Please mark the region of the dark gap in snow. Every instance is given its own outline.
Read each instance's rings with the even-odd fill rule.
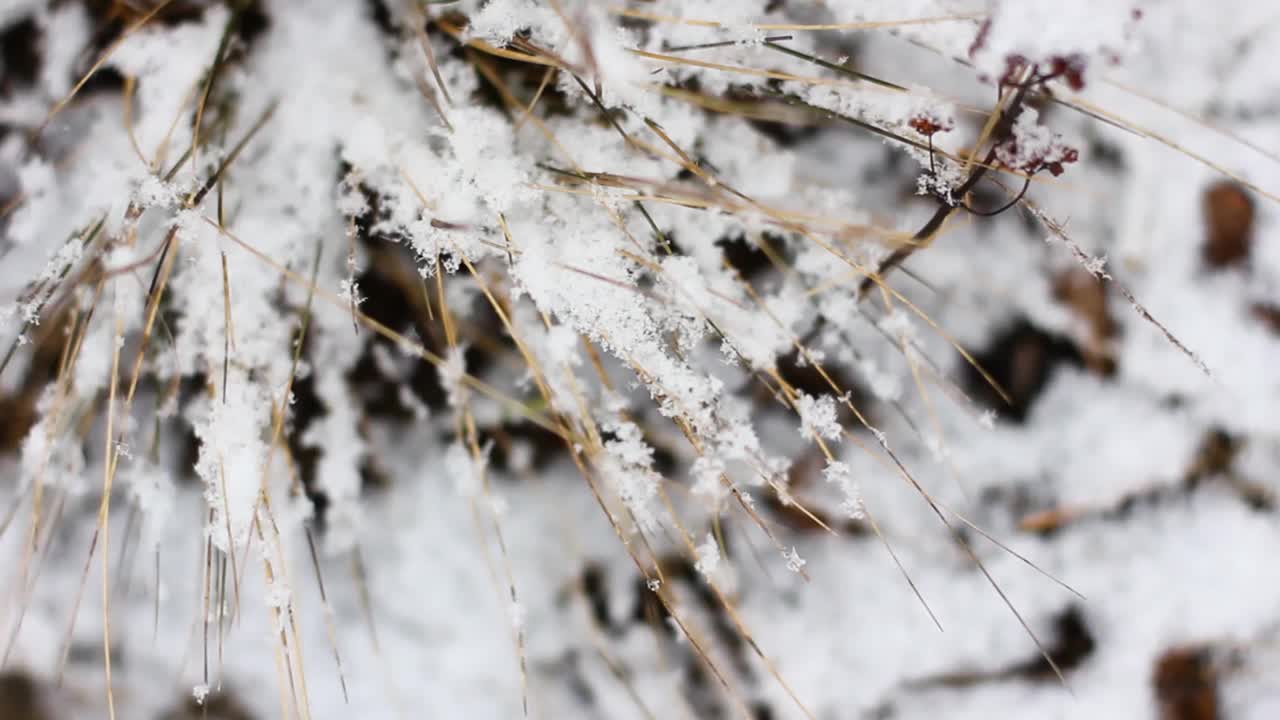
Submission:
[[[17,450],[38,418],[36,403],[43,388],[43,384],[33,392],[25,390],[16,391],[11,393],[0,391],[0,418],[4,419],[0,424],[0,453],[6,453]]]
[[[526,103],[532,100],[541,84],[546,72],[543,66],[480,53],[473,67],[478,83],[470,99],[478,105],[490,107],[512,117],[514,113],[504,100],[502,95],[475,65],[481,62],[492,68],[518,100]],[[570,102],[553,78],[543,90],[537,106],[538,116],[544,120],[559,116],[569,116],[574,114],[579,101]],[[466,61],[469,51],[465,46],[455,43],[449,53],[449,57]],[[590,109],[598,117],[598,111],[593,104]],[[583,168],[593,172],[596,168]]]
[[[670,554],[662,557],[660,562],[667,583],[681,582],[685,584],[705,613],[712,634],[732,662],[735,670],[743,677],[752,677],[753,671],[746,653],[746,643],[714,592],[689,559],[678,555]],[[653,623],[656,617],[670,630],[675,631],[666,620],[669,614],[644,577],[637,577],[633,585],[636,600],[632,613],[632,620],[641,623]],[[727,524],[720,535],[725,543],[721,550],[725,553],[724,561],[728,561],[733,554]],[[693,662],[700,666],[702,660],[694,658]]]
[[[560,436],[533,422],[521,419],[506,421],[496,428],[480,432],[480,443],[482,448],[491,438],[494,442],[489,457],[490,465],[499,470],[511,470],[513,443],[521,443],[529,452],[527,469],[536,472],[544,470],[555,460],[566,453],[567,447],[564,440]]]
[[[1211,185],[1205,190],[1202,201],[1206,227],[1206,235],[1202,250],[1202,259],[1207,266],[1213,269],[1221,269],[1248,264],[1251,253],[1256,212],[1256,204],[1251,194],[1241,185],[1232,181],[1219,181]]]
[[[323,453],[323,448],[305,444],[303,440],[307,430],[315,420],[328,414],[328,408],[316,392],[313,375],[295,379],[292,388],[293,400],[292,417],[286,431],[286,441],[306,496],[313,506],[315,527],[323,533],[328,499],[316,486],[316,475],[318,462]]]
[[[1258,512],[1270,512],[1275,510],[1277,502],[1275,492],[1267,484],[1257,482],[1237,471],[1235,466],[1237,458],[1247,442],[1247,438],[1231,434],[1221,427],[1211,427],[1205,433],[1192,465],[1185,474],[1183,486],[1186,492],[1192,492],[1207,482],[1216,481],[1224,483],[1251,509]]]
[[[14,450],[19,447],[38,418],[38,403],[47,385],[56,379],[61,355],[65,346],[71,318],[72,303],[65,303],[60,307],[50,307],[51,312],[44,317],[27,331],[32,348],[25,375],[20,382],[12,386],[0,386],[0,452]]]
[[[508,334],[505,325],[492,306],[479,292],[470,297],[470,304],[452,305],[448,309],[459,317],[465,317],[467,322],[459,324],[460,343],[466,343],[464,354],[466,372],[480,378],[495,364],[503,353],[518,353],[518,350]],[[464,282],[460,277],[453,282]]]
[[[1221,720],[1217,673],[1210,650],[1204,647],[1183,647],[1170,649],[1157,659],[1151,681],[1159,714],[1159,720]]]
[[[803,509],[797,504],[786,504],[773,492],[768,492],[763,499],[763,505],[773,519],[794,532],[811,532],[828,533],[827,529],[818,524],[819,522],[835,530],[843,537],[869,537],[872,532],[866,523],[857,520],[838,518],[805,502]]]
[[[1065,523],[1057,522],[1026,523],[1026,518],[1046,517],[1057,508],[1057,499],[1053,493],[1051,480],[1042,475],[1014,482],[984,488],[980,493],[974,520],[979,526],[990,529],[1012,525],[1020,530],[1045,538],[1051,537],[1063,529]]]
[[[263,0],[242,0],[243,7],[237,29],[237,37],[244,46],[249,47],[266,32],[270,29],[271,17],[265,10]]]
[[[1045,656],[1037,653],[1033,658],[1000,669],[988,670],[981,669],[953,671],[927,677],[907,683],[908,687],[915,689],[940,688],[967,688],[989,683],[997,683],[1015,679],[1037,682],[1057,682],[1057,676]],[[1097,642],[1079,606],[1071,605],[1066,608],[1053,619],[1053,632],[1046,644],[1046,653],[1065,674],[1082,666],[1096,650]]]
[[[722,250],[725,260],[747,280],[752,281],[773,270],[773,266],[765,252],[754,242],[741,235],[721,238],[715,242]],[[766,238],[772,247],[778,247],[782,245],[779,238],[774,236]]]
[[[175,478],[183,484],[194,484],[200,482],[195,470],[198,461],[201,442],[190,422],[182,422],[179,430],[182,444],[176,457]],[[203,372],[191,376],[183,377],[179,382],[177,403],[179,408],[185,411],[194,400],[206,392],[208,378]],[[180,412],[179,417],[186,417],[185,412]]]
[[[841,363],[830,358],[823,359],[821,369],[809,362],[795,349],[777,360],[777,368],[781,376],[796,389],[814,397],[835,393],[828,381],[828,377],[843,392],[850,393],[850,402],[865,414],[865,407],[870,401],[870,396],[860,386],[849,369]]]
[[[82,99],[97,93],[118,93],[124,88],[124,78],[114,67],[104,66],[97,71],[84,83],[76,97]],[[79,80],[88,69],[92,60],[91,60],[78,67],[73,73],[75,82]]]
[[[566,676],[566,686],[574,696],[585,706],[592,707],[597,704],[597,695],[582,669],[582,658],[580,652],[574,648],[566,652],[564,665]]]
[[[492,108],[510,116],[510,111],[498,89],[476,68],[474,71],[478,81],[475,89],[469,98],[475,105]],[[506,71],[515,69],[507,66],[515,63],[508,61],[504,63],[501,58],[485,56],[483,61],[491,63],[495,66],[498,73],[506,82],[510,83],[511,79]],[[458,45],[450,54],[457,58],[465,58],[464,46]]]
[[[25,720],[54,720],[46,706],[45,691],[30,674],[20,670],[9,670],[0,675],[0,719]]]
[[[696,75],[689,75],[678,81],[673,81],[669,79],[667,85],[674,88],[698,94],[702,93],[702,85],[701,78]],[[732,98],[735,92],[752,93],[751,87],[743,87],[732,85],[725,91],[726,97]],[[753,94],[748,97],[754,97]]]
[[[1187,471],[1185,479],[1188,489],[1193,489],[1205,481],[1217,476],[1223,476],[1232,473],[1234,463],[1243,445],[1243,441],[1219,427],[1211,427],[1205,434],[1192,465]]]
[[[749,118],[748,123],[762,135],[774,141],[779,147],[788,148],[797,146],[818,136],[823,129],[821,125],[817,124],[802,125],[793,123],[779,122],[763,119]]]
[[[875,426],[877,422],[876,406],[870,393],[858,382],[850,369],[830,355],[822,360],[821,369],[810,363],[795,349],[777,359],[777,368],[780,375],[794,388],[812,397],[833,396],[837,394],[828,382],[828,378],[844,393],[848,394],[850,403],[859,410],[869,423]],[[855,433],[867,432],[851,411],[837,398],[836,407],[840,423]],[[770,400],[769,391],[760,383],[755,383],[757,401]]]
[[[937,204],[931,196],[919,194],[917,178],[920,168],[911,158],[903,153],[894,151],[887,147],[882,147],[876,158],[878,162],[868,162],[863,165],[860,178],[854,180],[861,185],[872,187],[883,184],[895,187],[899,196],[904,199],[910,198],[928,202],[930,206]]]
[[[247,45],[259,38],[270,26],[270,17],[265,8],[263,0],[172,0],[148,21],[148,25],[170,28],[202,20],[211,6],[224,5],[233,13],[239,12],[234,38]],[[153,9],[141,3],[124,3],[119,0],[80,0],[95,28],[93,49],[100,52],[117,39],[120,33]]]
[[[588,563],[583,569],[580,576],[581,588],[591,610],[592,615],[599,627],[612,635],[619,635],[620,629],[614,626],[610,614],[610,605],[605,580],[605,573],[602,567],[595,563]]]
[[[1020,318],[998,335],[986,350],[973,354],[977,363],[991,375],[1009,397],[1008,403],[997,393],[975,368],[966,363],[963,372],[963,383],[968,393],[976,400],[996,410],[1003,418],[1018,423],[1025,421],[1033,404],[1047,385],[1055,370],[1064,365],[1080,367],[1084,362],[1081,353],[1070,340],[1046,332],[1034,326],[1026,318]]]
[[[1280,305],[1270,303],[1261,302],[1252,304],[1250,311],[1252,317],[1269,329],[1275,335],[1280,336]]]
[[[1078,266],[1059,274],[1053,280],[1053,293],[1056,300],[1070,307],[1086,329],[1082,337],[1077,338],[1084,363],[1089,370],[1102,377],[1108,378],[1113,377],[1119,368],[1113,341],[1119,333],[1120,327],[1110,312],[1108,284]]]
[[[370,18],[373,22],[376,28],[391,39],[398,39],[400,34],[398,24],[395,19],[386,0],[366,0],[365,4]]]
[[[360,312],[397,333],[403,333],[412,328],[416,329],[418,319],[415,315],[416,304],[411,293],[422,296],[422,287],[406,287],[397,278],[385,271],[375,258],[376,253],[371,253],[372,264],[356,277],[356,283],[363,301],[359,305]]]
[[[367,248],[383,243],[400,243],[407,238],[402,232],[393,227],[389,227],[389,222],[392,218],[392,210],[387,207],[383,197],[373,188],[361,181],[348,163],[342,161],[339,165],[339,193],[353,191],[364,199],[363,210],[358,214],[345,216],[354,227],[357,240]]]
[[[725,705],[723,688],[719,681],[713,678],[705,665],[705,661],[690,649],[684,664],[682,691],[696,718],[708,720],[724,720],[731,716]]]
[[[1048,538],[1067,527],[1079,527],[1087,520],[1091,522],[1124,522],[1136,513],[1153,511],[1193,502],[1203,487],[1213,484],[1218,492],[1226,489],[1254,512],[1273,512],[1277,502],[1274,490],[1235,470],[1235,460],[1246,441],[1243,437],[1233,435],[1219,427],[1210,427],[1201,439],[1192,461],[1179,478],[1154,478],[1153,482],[1112,501],[1106,506],[1082,513],[1058,512],[1051,497],[1039,499],[1033,507],[1020,507],[1009,503],[1012,516],[1022,518],[1021,529]],[[998,496],[994,490],[984,494],[984,504],[988,504]],[[1031,523],[1026,522],[1027,518],[1035,518]]]
[[[1078,668],[1092,655],[1096,648],[1096,641],[1086,622],[1084,614],[1078,606],[1072,604],[1053,620],[1053,634],[1046,652],[1064,673]],[[1038,681],[1056,681],[1056,675],[1048,661],[1042,656],[1037,654],[1034,658],[1008,669],[1008,674]]]
[[[347,371],[346,378],[353,394],[358,401],[363,415],[370,419],[398,421],[408,421],[414,418],[413,409],[403,403],[400,396],[401,377],[385,375],[377,359],[378,348],[384,348],[395,353],[394,344],[379,337],[368,340],[354,366]]]
[[[669,637],[675,637],[677,631],[668,620],[670,614],[657,596],[655,592],[650,589],[645,578],[639,577],[633,582],[635,601],[631,615],[631,620],[636,623],[648,625],[658,632],[664,633]],[[673,578],[668,573],[668,581]],[[664,565],[664,572],[668,571]]]
[[[240,701],[235,693],[226,686],[212,687],[203,702],[198,701],[189,691],[184,693],[185,697],[177,702],[176,706],[159,716],[159,720],[256,720],[256,716]],[[0,719],[6,717],[0,714]]]
[[[1256,102],[1246,103],[1239,101],[1224,103],[1220,101],[1210,101],[1206,108],[1205,117],[1233,124],[1237,123],[1245,125],[1265,122],[1277,118],[1280,114],[1280,103],[1264,94],[1261,100]]]
[[[0,97],[8,97],[16,89],[30,87],[38,79],[43,53],[43,33],[32,16],[28,16],[7,26],[0,33]]]
[[[181,446],[177,455],[174,477],[179,483],[188,485],[197,482],[197,476],[194,469],[199,458],[200,441],[193,428],[189,423],[184,423],[181,429],[181,434],[180,438]]]
[[[425,360],[420,360],[415,362],[414,366],[408,381],[413,394],[431,410],[441,410],[447,406],[447,396],[443,386],[440,381],[438,372],[434,366]]]
[[[1095,167],[1108,169],[1116,173],[1124,172],[1126,168],[1126,162],[1123,149],[1117,144],[1111,141],[1095,131],[1090,133],[1086,144],[1085,161]]]
[[[886,701],[877,705],[868,711],[863,716],[864,720],[892,720],[898,716],[898,710],[896,705],[891,701]]]
[[[763,136],[771,140],[781,148],[791,148],[814,138],[821,133],[826,123],[818,120],[805,124],[755,117],[744,117],[745,120]],[[743,85],[731,85],[724,95],[726,99],[734,103],[747,105],[758,103],[762,105],[773,102],[765,99],[757,88]],[[772,93],[779,92],[782,85],[775,83],[770,85]],[[697,78],[690,78],[689,84],[696,84]]]
[[[81,54],[73,69],[72,83],[78,82],[83,75],[121,35],[129,27],[151,9],[131,6],[116,0],[81,0],[94,30],[89,44]],[[228,9],[238,14],[227,60],[235,63],[269,29],[271,20],[262,0],[227,0]],[[171,27],[201,21],[211,6],[222,3],[205,0],[175,0],[164,7],[147,23],[152,26]],[[112,67],[102,67],[92,76],[81,90],[80,95],[101,91],[119,91],[123,86],[123,77]]]
[[[991,183],[983,182],[974,187],[970,192],[966,202],[968,206],[980,212],[993,212],[1010,201],[1010,195],[1005,190]],[[1004,213],[993,215],[970,214],[974,221],[981,223],[991,223],[1001,217]],[[1015,183],[1020,186],[1023,181],[1015,179]],[[895,152],[895,156],[900,154]]]
[[[675,452],[663,442],[655,438],[646,436],[645,440],[652,449],[653,469],[660,475],[667,478],[677,477],[680,464],[680,459]]]
[[[383,490],[391,486],[392,480],[389,474],[377,460],[375,456],[368,456],[362,460],[359,469],[362,493]]]
[[[364,298],[359,308],[362,313],[393,331],[405,335],[436,355],[442,355],[444,351],[437,324],[430,321],[429,314],[440,312],[433,287],[426,285],[417,270],[416,262],[400,231],[387,227],[392,215],[377,192],[354,177],[348,164],[342,163],[339,169],[340,183],[361,196],[364,201],[362,212],[346,217],[354,228],[356,240],[366,252],[365,266],[355,279],[359,294]],[[361,388],[359,392],[368,402],[366,409],[375,415],[403,420],[413,418],[412,410],[404,405],[398,392],[403,378],[385,378],[372,354],[374,344],[395,356],[401,353],[394,342],[375,335],[359,362],[348,374],[348,380]],[[446,406],[447,398],[435,367],[424,359],[414,359],[407,380],[413,394],[431,410],[440,410]],[[475,372],[488,364],[488,357],[468,347],[466,354],[468,372]]]

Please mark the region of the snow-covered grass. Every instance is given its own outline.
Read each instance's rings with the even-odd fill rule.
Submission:
[[[347,717],[1272,718],[1280,707],[1276,491],[1280,490],[1280,245],[1274,236],[1280,177],[1271,2],[966,0],[660,0],[605,3],[586,0],[269,0],[10,3],[0,9],[0,351],[0,719],[29,680],[40,717]]]

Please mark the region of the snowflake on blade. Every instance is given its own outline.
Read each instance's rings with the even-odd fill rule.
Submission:
[[[1031,175],[1047,169],[1053,176],[1060,176],[1064,171],[1064,165],[1077,162],[1079,158],[1078,150],[1066,144],[1061,136],[1038,122],[1038,112],[1028,107],[1022,110],[1012,127],[1009,136],[995,147],[996,157],[1005,167]]]

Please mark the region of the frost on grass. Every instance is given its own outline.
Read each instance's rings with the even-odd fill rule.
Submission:
[[[801,420],[800,434],[807,440],[813,440],[819,437],[829,440],[837,440],[840,436],[843,427],[838,423],[836,406],[834,398],[829,395],[824,395],[816,398],[802,393],[796,400],[796,408]]]
[[[81,714],[100,715],[96,653],[109,629],[118,717],[162,715],[177,698],[213,703],[234,692],[256,712],[328,718],[338,706],[379,718],[422,705],[431,716],[550,717],[759,714],[929,716],[937,701],[979,718],[1035,705],[1037,717],[1063,713],[1060,694],[1026,674],[1037,648],[985,580],[987,568],[1041,641],[1075,597],[994,545],[955,546],[958,515],[1084,593],[1095,650],[1069,673],[1077,698],[1100,716],[1140,716],[1149,663],[1170,645],[1264,646],[1278,582],[1259,570],[1274,535],[1274,398],[1280,275],[1271,208],[1280,175],[1269,147],[1276,79],[1262,51],[1280,39],[1262,3],[963,1],[415,2],[178,3],[145,21],[135,4],[9,2],[1,9],[0,120],[0,326],[7,353],[0,379],[0,538],[5,576],[0,654],[46,678],[66,674]],[[1203,210],[1200,189],[1228,171],[1248,222]],[[1222,695],[1250,712],[1273,687],[1244,675],[1225,679]],[[1230,244],[1229,261],[1205,267],[1204,237]]]

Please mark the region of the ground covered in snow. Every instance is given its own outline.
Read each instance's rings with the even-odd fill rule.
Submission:
[[[1260,720],[1280,717],[1280,225],[1280,71],[1273,66],[1280,16],[1267,0],[901,0],[454,0],[7,1],[0,9],[0,652],[0,718],[166,718],[1114,718]]]

